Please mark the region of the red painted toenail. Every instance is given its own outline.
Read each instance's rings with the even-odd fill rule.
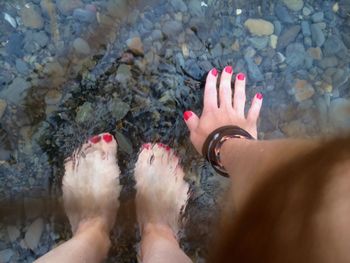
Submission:
[[[112,141],[113,138],[111,134],[104,134],[103,136],[103,140],[108,143]]]
[[[225,68],[225,72],[229,73],[230,75],[233,71],[232,66],[226,66]]]
[[[94,136],[88,140],[91,140],[89,141],[95,144],[98,143],[101,139],[102,138],[98,135]]]
[[[259,93],[256,94],[257,99],[261,100],[262,98],[263,100],[263,94]]]
[[[169,146],[167,146],[165,147],[166,151],[170,151],[171,149],[171,147]]]
[[[218,72],[216,68],[213,68],[211,71],[212,75],[216,77],[218,74]]]
[[[245,75],[243,73],[239,73],[237,76],[237,79],[242,81],[243,80],[245,79]]]
[[[165,148],[165,145],[161,143],[157,143],[158,146],[162,148]]]
[[[185,111],[187,112],[184,112],[183,116],[186,122],[193,114],[191,111]]]
[[[145,144],[143,144],[142,147],[142,149],[147,149],[148,151],[151,147],[151,144],[149,143]]]

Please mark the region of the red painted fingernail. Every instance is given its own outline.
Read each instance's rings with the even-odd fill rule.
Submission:
[[[108,134],[104,134],[103,136],[103,140],[108,143],[112,141],[112,135]]]
[[[95,135],[97,136],[92,136],[94,137],[90,138],[90,142],[94,143],[94,144],[98,143],[101,139],[102,138],[98,135]]]
[[[187,112],[184,112],[183,116],[186,122],[193,114],[191,111],[185,111]]]
[[[244,80],[245,79],[245,75],[243,73],[239,73],[237,76],[237,79],[240,80]]]
[[[218,74],[218,72],[216,68],[213,68],[211,72],[214,77],[215,75],[215,78]]]
[[[147,149],[148,151],[151,147],[151,144],[149,143],[144,144],[142,145],[142,149]]]
[[[226,72],[230,74],[233,72],[232,66],[226,66],[225,69]]]
[[[257,99],[261,100],[262,98],[263,100],[263,94],[261,93],[257,93],[256,95]]]

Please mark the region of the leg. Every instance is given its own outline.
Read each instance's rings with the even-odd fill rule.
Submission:
[[[65,164],[65,175],[63,179],[63,196],[64,206],[71,225],[73,236],[70,240],[59,246],[37,260],[37,262],[98,262],[103,260],[107,255],[110,246],[109,233],[115,222],[116,212],[119,205],[118,198],[120,192],[119,177],[120,172],[116,159],[116,152],[117,144],[113,137],[109,134],[105,133],[91,138],[90,141],[74,152],[72,156]]]
[[[136,201],[137,217],[141,232],[141,252],[142,262],[146,263],[151,262],[167,262],[171,263],[188,262],[192,262],[180,248],[177,239],[180,221],[180,213],[184,211],[188,198],[188,192],[189,186],[183,179],[184,174],[181,167],[178,163],[178,159],[171,149],[160,144],[154,145],[147,144],[143,148],[139,156],[135,169],[136,186],[137,190]]]

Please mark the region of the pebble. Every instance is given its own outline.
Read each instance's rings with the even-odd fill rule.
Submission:
[[[315,93],[315,91],[311,84],[309,83],[308,82],[308,81],[300,79],[297,79],[294,85],[294,93],[296,101],[301,102],[311,98]]]
[[[261,50],[267,47],[269,41],[269,37],[252,37],[248,39],[248,40],[253,47],[259,50]]]
[[[275,49],[277,48],[278,38],[276,35],[272,35],[271,34],[269,43],[271,48]]]
[[[334,35],[328,37],[323,46],[323,49],[324,53],[326,56],[333,55],[344,52],[346,52],[346,48],[340,37],[338,37]]]
[[[37,7],[32,4],[28,4],[30,3],[26,4],[20,9],[20,15],[23,23],[26,27],[34,29],[41,29],[44,25],[44,21],[41,15],[40,11]]]
[[[15,19],[10,15],[8,13],[4,13],[4,18],[13,28],[17,28],[17,23]]]
[[[175,11],[186,12],[187,12],[187,7],[185,3],[181,0],[172,0],[171,3],[171,4],[175,10]]]
[[[49,40],[49,38],[47,34],[43,31],[38,31],[40,32],[34,32],[32,36],[33,36],[33,41],[35,41],[40,47],[44,47],[48,44]]]
[[[57,6],[61,13],[65,14],[66,15],[72,13],[74,9],[78,8],[83,6],[83,3],[80,1],[82,0],[56,0],[56,2]]]
[[[3,263],[9,262],[11,258],[14,254],[13,250],[9,249],[3,249],[5,250],[1,250],[0,253],[0,262],[5,262]]]
[[[203,9],[201,4],[201,0],[190,0],[188,4],[188,8],[191,15],[195,16],[200,17],[204,15]]]
[[[55,89],[48,91],[45,97],[45,103],[48,105],[58,105],[62,97],[62,93]]]
[[[125,84],[127,84],[128,80],[130,79],[132,75],[131,74],[130,66],[123,64],[121,64],[118,68],[117,70],[116,79],[119,82]]]
[[[89,45],[84,39],[80,38],[76,38],[73,42],[73,46],[76,52],[82,55],[89,55],[91,51]]]
[[[80,8],[76,8],[78,9],[74,9],[73,13],[73,17],[77,20],[81,22],[90,23],[95,21],[96,19],[96,13],[89,10],[84,9]]]
[[[301,27],[303,35],[307,37],[310,36],[311,36],[311,31],[309,22],[304,20],[304,21],[301,22]]]
[[[83,123],[89,120],[90,118],[93,114],[94,110],[92,104],[89,102],[85,102],[80,106],[78,107],[76,115],[75,120],[77,123]]]
[[[275,14],[278,19],[284,23],[288,23],[289,24],[294,23],[294,19],[293,18],[290,14],[288,10],[284,5],[277,3],[274,10]]]
[[[286,62],[290,67],[295,68],[301,67],[304,66],[305,58],[305,50],[303,45],[299,43],[293,43],[289,45],[288,46],[286,50]]]
[[[322,52],[321,48],[317,47],[315,48],[309,48],[307,51],[308,53],[313,59],[317,60],[321,60],[322,58]]]
[[[179,22],[175,20],[171,20],[164,23],[163,27],[161,28],[163,33],[166,35],[166,36],[175,38],[179,36],[178,35],[182,30],[182,24]]]
[[[15,65],[17,70],[20,74],[27,75],[29,70],[27,63],[22,60],[17,58],[15,62]]]
[[[303,8],[304,4],[303,0],[282,0],[283,2],[290,10],[295,11],[299,11]]]
[[[115,118],[115,121],[118,121],[124,118],[127,113],[129,112],[130,108],[130,106],[126,103],[118,99],[114,99],[111,104],[107,105],[109,110],[112,114],[113,118]]]
[[[9,55],[13,55],[18,57],[22,57],[24,55],[23,48],[23,43],[24,37],[22,33],[14,33],[12,34],[11,34],[6,45],[6,51]]]
[[[260,81],[264,80],[264,77],[261,71],[258,66],[253,60],[252,58],[246,57],[245,56],[245,60],[247,64],[249,74],[248,77],[254,81]]]
[[[12,225],[8,226],[7,227],[7,231],[10,241],[12,242],[16,241],[16,239],[20,236],[20,232],[18,228],[15,226],[10,226]]]
[[[311,33],[313,42],[316,46],[320,47],[324,44],[325,40],[325,38],[324,34],[322,30],[318,25],[319,24],[312,24],[311,27]]]
[[[7,106],[7,102],[5,100],[1,99],[0,100],[0,119],[2,118],[6,110]]]
[[[307,7],[303,7],[302,12],[303,15],[305,16],[309,16],[311,14],[311,10]]]
[[[121,151],[126,153],[130,155],[133,153],[133,148],[131,143],[128,138],[127,138],[121,133],[117,131],[115,132],[115,136],[118,142],[118,147]]]
[[[26,92],[25,92],[29,87],[29,85],[27,81],[20,77],[16,77],[13,81],[8,87],[0,92],[0,96],[4,99],[11,102],[15,104],[17,104],[26,96]]]
[[[278,36],[279,36],[282,30],[282,25],[280,21],[276,20],[273,22],[274,26],[274,34]]]
[[[129,50],[134,54],[143,56],[144,54],[144,50],[142,41],[140,37],[132,37],[134,38],[129,38],[126,42],[127,45]]]
[[[25,242],[28,247],[29,248],[33,250],[36,249],[39,243],[42,233],[44,229],[44,223],[42,218],[37,218],[28,228],[27,232],[26,230],[25,239],[24,237]]]
[[[278,39],[277,49],[283,49],[286,47],[295,40],[300,31],[301,27],[298,25],[294,25],[289,28],[285,30],[284,30],[280,37]]]
[[[185,72],[187,74],[193,78],[194,79],[199,81],[200,80],[201,80],[204,74],[204,73],[195,60],[191,59],[190,59],[186,61],[185,60],[185,64],[183,69]]]
[[[274,26],[271,22],[261,19],[253,19],[249,18],[251,19],[247,19],[244,24],[251,34],[259,36],[268,36],[274,33]]]
[[[334,128],[342,130],[349,130],[350,128],[350,113],[349,115],[350,109],[350,100],[342,98],[338,98],[331,101],[329,112],[329,118],[331,123],[333,124]]]
[[[328,68],[335,67],[338,65],[338,61],[337,57],[333,56],[329,57],[325,57],[319,62],[319,66],[324,69]]]
[[[322,12],[318,12],[314,13],[311,17],[312,21],[315,23],[322,22],[324,18],[324,13]]]

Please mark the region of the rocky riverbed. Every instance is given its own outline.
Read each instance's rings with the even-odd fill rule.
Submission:
[[[0,180],[0,195],[3,200],[8,200],[6,213],[1,212],[0,233],[0,262],[31,262],[68,238],[70,234],[67,222],[60,214],[56,204],[60,195],[60,183],[63,173],[62,162],[80,143],[93,134],[108,130],[117,137],[120,145],[118,155],[123,187],[118,223],[112,235],[113,245],[108,262],[137,262],[134,247],[138,240],[133,201],[134,196],[132,171],[140,145],[149,141],[160,141],[176,148],[182,159],[193,192],[187,212],[188,222],[180,244],[195,262],[204,262],[218,213],[225,202],[222,196],[228,186],[228,181],[216,175],[191,146],[181,112],[190,108],[199,114],[201,110],[205,75],[213,67],[220,69],[232,64],[235,72],[245,72],[248,77],[248,101],[258,92],[264,93],[264,103],[259,124],[260,139],[325,136],[341,133],[350,129],[349,65],[350,31],[350,1],[308,0],[245,1],[241,0],[216,1],[208,0],[141,1],[111,0],[96,1],[78,0],[33,0],[29,1],[0,1]]]

